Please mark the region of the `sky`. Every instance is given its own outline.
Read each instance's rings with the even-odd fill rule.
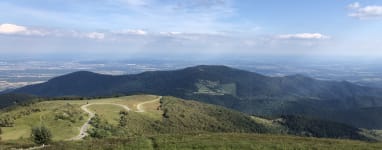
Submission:
[[[185,58],[202,57],[263,56],[326,57],[349,57],[382,58],[382,0],[325,0],[313,1],[289,0],[127,0],[1,0],[0,5],[0,58],[27,57],[43,57],[62,58],[66,57],[87,58],[117,58],[121,59],[131,57],[174,57]]]

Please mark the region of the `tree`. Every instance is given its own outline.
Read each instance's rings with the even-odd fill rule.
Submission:
[[[41,126],[37,126],[32,128],[31,139],[37,144],[49,144],[47,143],[51,142],[52,135],[50,131],[46,126],[42,125]]]
[[[125,127],[127,124],[127,118],[128,112],[126,111],[120,111],[119,115],[120,114],[119,126],[121,127]]]
[[[90,122],[88,123],[94,127],[98,128],[100,126],[101,122],[100,118],[99,118],[98,114],[94,114],[96,115],[90,119],[92,120],[88,121]]]
[[[119,126],[121,127],[125,127],[127,124],[127,119],[126,115],[121,115],[120,117]]]
[[[103,128],[93,128],[89,130],[88,131],[88,132],[90,136],[91,137],[95,138],[99,138],[99,139],[107,137],[112,135],[110,131]]]

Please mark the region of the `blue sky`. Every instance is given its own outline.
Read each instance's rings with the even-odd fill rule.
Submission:
[[[313,1],[291,0],[180,0],[32,0],[1,0],[0,5],[0,53],[3,57],[18,55],[33,56],[53,55],[65,57],[76,55],[83,56],[102,57],[106,56],[117,57],[140,55],[150,55],[157,56],[166,55],[183,56],[228,56],[233,55],[242,56],[274,55],[315,56],[319,57],[338,56],[382,57],[381,47],[382,39],[382,1],[376,0],[353,1],[349,0],[327,0]]]

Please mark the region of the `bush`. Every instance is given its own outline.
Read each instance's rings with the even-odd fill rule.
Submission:
[[[7,115],[6,116],[0,117],[0,127],[13,127],[14,125],[14,120],[11,116]]]
[[[95,138],[99,138],[99,139],[108,137],[112,135],[110,131],[102,128],[94,128],[88,131],[88,132],[90,136],[91,137]]]
[[[122,111],[118,114],[120,114],[119,126],[122,127],[126,127],[127,123],[127,118],[128,112],[126,111]]]
[[[40,144],[47,144],[51,142],[52,135],[49,129],[43,125],[41,126],[37,126],[32,128],[31,137],[31,139],[35,142],[33,143]]]
[[[100,116],[99,118],[98,114],[94,114],[96,115],[92,118],[91,119],[89,122],[89,124],[96,128],[100,128],[99,127],[101,123]]]

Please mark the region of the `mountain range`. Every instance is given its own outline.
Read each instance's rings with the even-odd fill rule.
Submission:
[[[225,66],[212,66],[202,65],[178,70],[168,71],[153,71],[137,74],[113,76],[100,74],[84,71],[76,72],[54,78],[44,83],[26,86],[9,92],[6,94],[24,94],[42,97],[91,97],[121,95],[144,94],[166,95],[195,100],[218,105],[233,109],[252,115],[271,117],[278,117],[282,115],[300,115],[339,122],[362,128],[369,128],[382,129],[382,120],[379,116],[382,112],[382,89],[361,86],[345,81],[328,81],[318,80],[301,75],[294,75],[282,77],[270,77],[248,71],[232,68]]]

